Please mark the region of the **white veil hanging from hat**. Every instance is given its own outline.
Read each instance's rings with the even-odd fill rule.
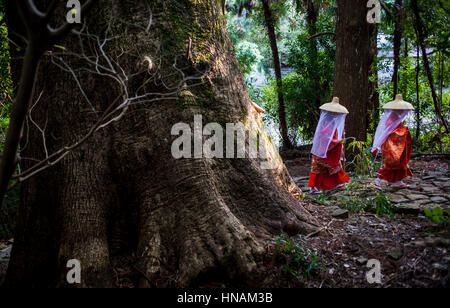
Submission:
[[[338,135],[338,139],[342,140],[344,135],[345,121],[347,114],[343,114],[331,112],[326,111],[322,110],[318,125],[317,126],[314,138],[314,141],[311,153],[316,156],[322,158],[326,158],[328,149],[337,129]]]
[[[381,148],[387,139],[390,134],[403,122],[410,112],[412,110],[385,110],[385,111],[380,121],[375,134],[374,141],[372,148],[372,153],[376,150],[381,150]]]

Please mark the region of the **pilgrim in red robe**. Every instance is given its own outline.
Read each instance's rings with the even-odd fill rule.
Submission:
[[[337,186],[348,182],[350,178],[343,168],[341,160],[343,148],[342,140],[338,140],[337,129],[328,149],[326,158],[322,158],[312,155],[312,165],[308,187],[315,188],[322,190],[330,190],[336,188]]]
[[[409,176],[413,176],[408,164],[410,162],[412,150],[412,138],[408,128],[401,123],[389,136],[382,147],[382,156],[384,160],[384,168],[381,169],[378,175],[378,178],[393,183],[399,182]]]

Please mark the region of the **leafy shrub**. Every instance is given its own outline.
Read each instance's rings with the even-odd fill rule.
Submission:
[[[385,193],[381,192],[379,192],[375,198],[367,205],[369,205],[365,210],[368,212],[373,212],[377,215],[381,216],[385,216],[394,217],[396,208],[394,207],[389,199]]]
[[[371,144],[370,137],[368,142],[365,142],[354,140],[348,144],[347,149],[352,151],[354,155],[353,161],[347,163],[347,168],[351,168],[357,176],[369,176],[374,177],[376,172],[381,168],[381,162],[376,160],[373,156],[371,152]]]
[[[338,206],[354,213],[373,213],[380,216],[387,216],[393,218],[395,217],[395,207],[391,202],[388,195],[384,192],[377,192],[375,196],[368,195],[367,187],[361,184],[361,182],[370,178],[367,177],[356,177],[352,177],[345,187],[345,194],[331,195],[331,192],[326,192],[320,195],[312,196],[305,195],[304,198],[315,201],[326,206]]]
[[[430,209],[425,209],[425,216],[433,223],[438,225],[442,225],[447,227],[450,226],[450,209],[445,209],[444,211],[441,207],[437,207],[432,210]]]
[[[279,260],[282,264],[287,275],[294,278],[299,281],[302,281],[302,278],[310,279],[319,274],[324,267],[320,261],[320,257],[318,256],[317,252],[302,246],[306,242],[300,234],[296,238],[292,239],[283,232],[280,237],[275,241],[269,243],[269,245],[273,245],[277,250],[276,252]]]

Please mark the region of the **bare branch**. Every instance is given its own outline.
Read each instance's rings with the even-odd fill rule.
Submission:
[[[54,11],[55,11],[59,1],[57,0],[53,0],[51,4],[49,6],[45,14],[44,18],[44,22],[47,24],[53,15]]]
[[[147,34],[149,32],[152,25],[153,19],[153,14],[151,9],[149,5],[149,18],[148,25],[146,29]]]
[[[389,8],[387,6],[384,2],[384,1],[381,0],[379,1],[381,6],[386,13],[391,16],[393,15]]]
[[[321,32],[319,33],[318,33],[306,39],[308,41],[321,36],[327,35],[331,35],[335,37],[336,35],[336,33],[334,32]]]
[[[26,9],[28,14],[35,16],[36,16],[36,18],[44,19],[45,18],[45,14],[38,9],[35,5],[33,0],[26,0],[22,2],[24,2],[24,6]],[[18,0],[20,1],[22,0]]]

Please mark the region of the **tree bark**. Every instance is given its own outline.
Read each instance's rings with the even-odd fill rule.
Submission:
[[[57,165],[22,184],[21,206],[6,286],[71,287],[66,280],[68,259],[78,259],[82,264],[81,287],[106,287],[117,286],[114,269],[118,261],[127,258],[135,271],[132,282],[139,287],[183,287],[204,285],[212,281],[252,283],[253,273],[257,272],[265,243],[283,230],[289,234],[308,233],[317,229],[317,224],[299,201],[301,192],[292,180],[263,126],[261,117],[252,107],[238,63],[225,27],[225,21],[218,1],[178,0],[151,1],[153,17],[150,31],[146,31],[149,21],[147,1],[101,0],[92,14],[99,17],[88,22],[88,31],[102,37],[116,37],[103,48],[119,63],[129,79],[130,93],[166,93],[183,79],[181,75],[192,76],[201,71],[207,73],[198,85],[189,80],[177,98],[132,106],[124,118],[98,132],[82,146],[71,153]],[[44,91],[32,119],[46,127],[47,149],[52,152],[77,140],[97,121],[97,115],[87,105],[70,74],[53,65],[49,57],[45,57],[40,66],[36,88],[38,93]],[[172,142],[179,136],[171,136],[172,126],[177,123],[188,123],[192,129],[195,114],[202,114],[204,123],[217,122],[221,124],[242,122],[248,131],[260,133],[259,143],[267,150],[268,159],[250,158],[247,146],[245,159],[174,159],[171,153]],[[102,110],[123,93],[117,85],[105,76],[80,71],[80,82],[96,110]],[[31,125],[26,131],[22,152],[24,157],[43,158],[42,135]],[[60,44],[68,50],[79,52],[78,38],[72,36]],[[154,60],[151,83],[147,68],[141,66],[144,56]],[[69,64],[80,69],[87,64],[76,59],[67,59]],[[272,169],[261,168],[262,161],[269,163]],[[32,163],[24,161],[23,168]]]
[[[367,13],[367,0],[338,0],[338,13],[336,34],[337,44],[334,84],[334,95],[340,98],[343,105],[349,109],[350,113],[347,120],[346,131],[348,137],[353,137],[360,141],[366,141],[367,135],[369,107],[370,86],[369,75],[371,63],[373,62],[373,53],[371,50],[373,34],[375,28],[373,24],[368,23],[366,19]]]
[[[369,66],[370,68],[369,74],[369,78],[372,78],[369,83],[369,114],[367,119],[368,127],[368,133],[374,134],[380,119],[380,105],[378,88],[379,84],[378,71],[378,65],[377,60],[378,52],[377,41],[378,27],[376,26],[372,36],[371,43],[370,52],[371,50],[370,58],[372,61]]]
[[[411,5],[414,13],[415,23],[417,31],[417,40],[422,52],[423,63],[428,79],[433,101],[434,107],[435,112],[442,125],[445,129],[446,133],[450,133],[450,129],[446,120],[442,113],[438,98],[436,92],[434,80],[429,61],[426,48],[424,41],[425,41],[422,21],[420,15],[420,11],[418,5],[417,0],[412,0]]]
[[[275,30],[275,23],[274,19],[270,5],[269,0],[261,0],[263,7],[266,26],[267,32],[269,39],[272,52],[274,67],[275,74],[277,86],[278,98],[278,111],[280,123],[281,132],[283,143],[283,147],[286,149],[292,149],[293,146],[289,138],[287,124],[285,107],[282,84],[282,77],[280,59],[279,55],[276,35]]]

